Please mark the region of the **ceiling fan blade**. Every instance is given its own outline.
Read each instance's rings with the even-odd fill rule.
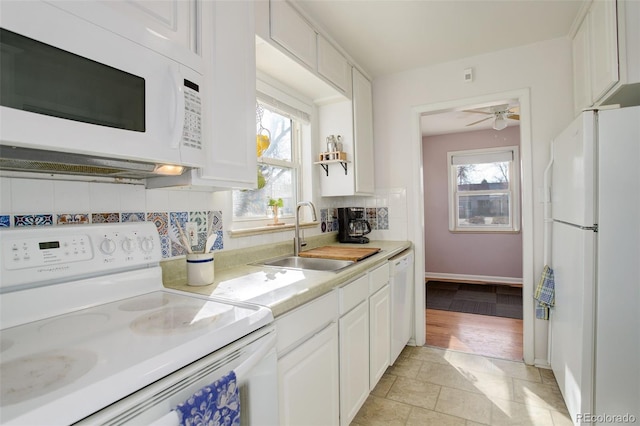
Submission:
[[[518,114],[509,114],[508,113],[507,118],[515,120],[520,120],[520,115]]]
[[[478,110],[462,110],[462,112],[472,113],[476,113],[488,115],[492,115],[495,113],[489,112]]]
[[[477,124],[478,124],[487,120],[489,120],[493,118],[494,117],[489,117],[482,119],[472,123],[465,125],[467,126],[471,126]]]

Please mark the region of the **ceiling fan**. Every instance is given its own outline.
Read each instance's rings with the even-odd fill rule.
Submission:
[[[507,119],[519,120],[519,107],[515,106],[510,108],[508,104],[504,104],[502,105],[497,105],[482,109],[464,110],[464,112],[476,113],[490,115],[490,116],[468,124],[465,126],[470,126],[478,124],[487,120],[494,119],[493,129],[497,130],[501,130],[507,127]]]

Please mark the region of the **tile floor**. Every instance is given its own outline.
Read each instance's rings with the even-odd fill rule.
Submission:
[[[353,421],[351,426],[398,425],[493,425],[572,426],[571,421],[561,394],[551,370],[528,366],[524,363],[429,347],[413,347],[407,346],[394,365],[389,367]]]

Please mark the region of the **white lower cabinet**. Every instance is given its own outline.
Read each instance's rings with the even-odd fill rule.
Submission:
[[[338,374],[338,330],[335,321],[310,339],[303,343],[278,361],[278,372],[280,407],[280,425],[288,425],[297,426],[301,425],[316,426],[337,425],[339,416]]]
[[[368,304],[366,298],[355,308],[340,318],[339,323],[340,363],[340,425],[349,425],[369,395],[369,326]]]
[[[278,365],[280,425],[350,425],[390,363],[391,327],[391,313],[388,263],[384,263],[346,284],[276,319]]]
[[[337,313],[338,309],[337,292],[331,292],[312,301],[276,319],[276,330],[277,336],[279,405],[280,425],[315,425],[322,426],[339,424],[339,374]]]
[[[369,380],[370,386],[370,391],[374,388],[390,364],[390,356],[391,334],[390,336],[391,321],[390,286],[387,284],[370,297],[369,302],[369,312],[370,334],[369,344],[370,376]]]

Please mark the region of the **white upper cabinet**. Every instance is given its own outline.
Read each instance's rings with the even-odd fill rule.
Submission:
[[[627,106],[640,104],[640,31],[640,2],[633,0],[600,0],[592,2],[572,41],[574,84],[574,108],[576,114],[588,107],[612,104]]]
[[[343,150],[346,154],[346,164],[333,161],[323,164],[320,171],[321,187],[321,196],[328,196],[370,195],[374,193],[374,158],[373,135],[372,100],[371,83],[357,69],[352,68],[353,77],[352,84],[353,95],[351,101],[322,105],[319,109],[319,117],[320,151],[326,151],[325,142],[327,135],[340,135],[343,139]]]
[[[206,48],[207,67],[206,80],[211,88],[211,96],[208,100],[209,109],[205,107],[206,117],[205,137],[210,135],[207,166],[201,170],[201,176],[211,181],[216,186],[230,188],[255,188],[257,184],[256,137],[255,122],[256,118],[256,83],[254,9],[251,2],[239,2],[217,1],[214,4],[213,36],[202,45]]]
[[[574,93],[574,109],[575,113],[579,113],[585,106],[591,105],[592,101],[590,76],[589,41],[589,21],[585,20],[578,30],[572,41],[573,67],[573,73],[574,77],[573,81]]]
[[[311,69],[316,69],[317,64],[316,43],[316,32],[290,4],[283,0],[272,0],[270,3],[270,35],[271,39],[277,42]]]
[[[208,25],[203,28],[203,57],[205,61],[205,82],[203,90],[203,138],[205,142],[206,161],[203,168],[190,171],[180,176],[155,177],[147,180],[147,188],[174,187],[189,187],[193,189],[206,190],[247,189],[257,187],[257,172],[255,123],[256,87],[254,9],[252,2],[236,1],[203,2],[202,13]]]
[[[199,71],[202,66],[200,43],[201,34],[200,17],[200,0],[108,0],[106,1],[58,1],[55,5],[115,33],[155,50],[163,53],[175,60]]]
[[[373,135],[373,114],[372,91],[371,83],[357,69],[353,68],[353,105],[354,143],[355,189],[355,193],[360,195],[373,194],[374,190],[374,158]]]
[[[328,80],[344,94],[350,97],[351,87],[351,66],[345,57],[326,39],[322,36],[318,34],[317,41],[318,73]]]
[[[588,27],[591,34],[590,41],[590,76],[592,100],[595,102],[603,97],[607,92],[619,80],[618,69],[618,53],[617,36],[616,13],[616,4],[614,0],[598,1],[593,2],[588,17]]]

